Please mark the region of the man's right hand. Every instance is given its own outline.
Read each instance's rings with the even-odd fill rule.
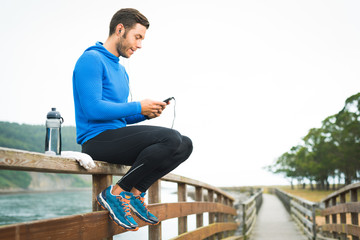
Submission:
[[[146,99],[141,101],[140,100],[141,106],[141,114],[142,114],[149,117],[150,118],[152,118],[160,116],[162,112],[165,108],[167,104],[165,102],[149,100],[150,99]]]

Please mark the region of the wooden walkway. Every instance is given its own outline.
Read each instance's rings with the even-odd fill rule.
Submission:
[[[261,207],[253,230],[250,236],[250,240],[308,240],[305,236],[298,228],[296,224],[292,219],[290,215],[285,208],[279,199],[274,195],[267,194],[263,194],[263,203]]]

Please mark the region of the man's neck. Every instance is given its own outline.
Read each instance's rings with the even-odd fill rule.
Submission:
[[[119,54],[116,47],[116,39],[114,37],[110,36],[105,42],[103,45],[103,47],[109,51],[109,52],[118,57],[119,57]]]

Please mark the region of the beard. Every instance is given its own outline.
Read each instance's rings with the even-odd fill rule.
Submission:
[[[131,56],[127,56],[126,53],[127,46],[126,45],[126,31],[125,34],[122,36],[121,36],[119,41],[116,47],[117,51],[119,55],[120,56],[125,58],[129,58]]]

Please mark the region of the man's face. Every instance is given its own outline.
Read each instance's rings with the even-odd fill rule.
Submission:
[[[146,27],[138,23],[136,24],[135,24],[133,28],[129,29],[125,29],[121,34],[122,34],[116,48],[120,56],[127,58],[128,58],[138,49],[142,47],[142,41],[145,37],[146,29],[147,31]]]

